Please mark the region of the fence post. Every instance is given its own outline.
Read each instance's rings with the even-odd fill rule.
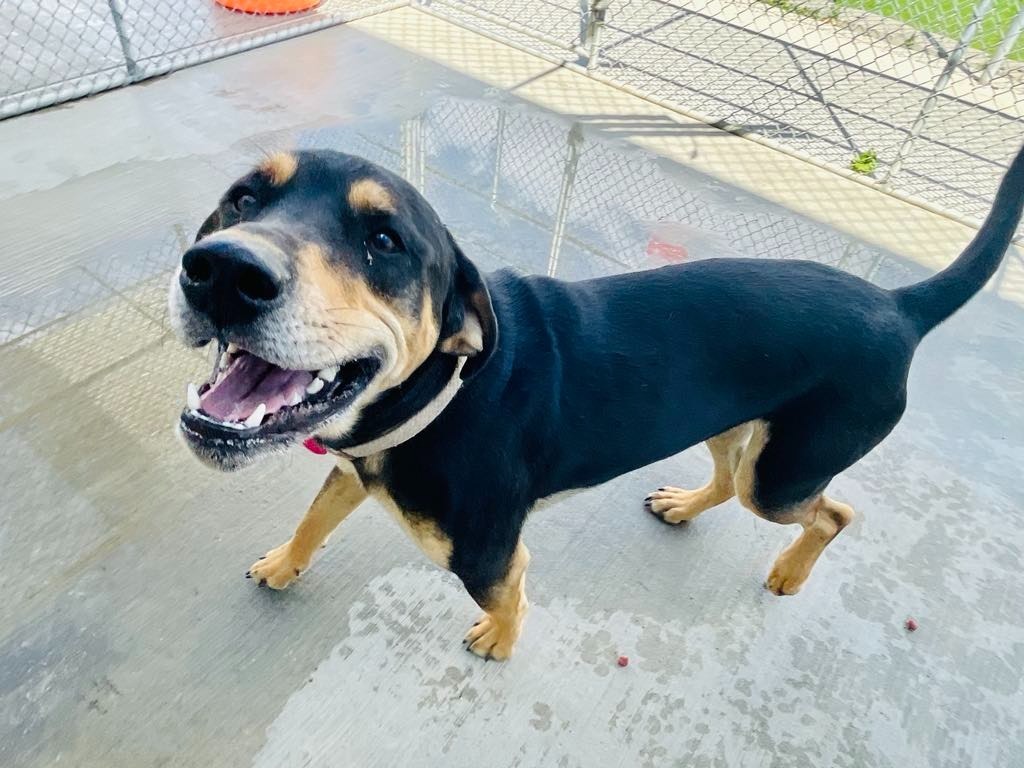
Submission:
[[[913,145],[924,129],[928,117],[937,104],[939,95],[947,86],[954,72],[958,68],[964,57],[970,44],[977,32],[983,18],[991,9],[996,0],[979,0],[972,12],[972,16],[961,36],[957,45],[947,58],[946,63],[911,127],[908,135],[899,148],[895,157],[881,181],[884,185],[890,183],[893,176],[899,172]]]
[[[123,55],[129,80],[134,81],[138,79],[138,67],[131,49],[130,42],[125,31],[122,6],[123,0],[107,0],[108,6]]]
[[[584,29],[582,37],[582,47],[585,51],[586,61],[586,68],[589,69],[597,65],[600,49],[601,28],[604,26],[607,13],[611,0],[590,0],[586,13]]]
[[[993,77],[997,76],[1010,52],[1024,28],[1024,7],[1023,5],[1011,22],[1003,38],[979,79],[982,84],[988,84]]]

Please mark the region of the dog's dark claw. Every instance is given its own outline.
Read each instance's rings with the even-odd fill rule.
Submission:
[[[665,487],[660,487],[656,490],[664,492],[666,490]]]
[[[258,558],[258,562],[259,561],[266,559],[266,556],[262,556]]]
[[[251,572],[247,571],[245,574],[245,578],[247,579],[251,579],[252,575],[251,576]]]

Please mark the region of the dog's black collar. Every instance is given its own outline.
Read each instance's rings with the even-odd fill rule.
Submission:
[[[320,439],[321,444],[330,451],[345,456],[347,448],[363,445],[391,432],[417,415],[441,394],[452,380],[460,361],[458,357],[435,350],[405,381],[386,391],[375,401],[364,409],[352,431],[342,438],[334,439]]]

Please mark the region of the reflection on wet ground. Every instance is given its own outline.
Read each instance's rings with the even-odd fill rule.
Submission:
[[[693,259],[739,255],[820,260],[889,287],[923,277],[918,266],[615,139],[615,116],[572,120],[536,110],[348,30],[332,30],[2,126],[0,142],[13,153],[3,172],[0,293],[0,585],[0,765],[164,765],[464,765],[490,743],[495,765],[769,765],[786,753],[795,765],[1009,765],[1020,761],[1024,729],[1021,533],[1009,523],[1024,505],[1017,478],[1024,451],[1022,316],[1018,306],[988,294],[925,343],[913,374],[908,417],[887,443],[836,483],[834,492],[864,514],[815,572],[815,582],[795,601],[769,600],[756,586],[790,531],[760,523],[730,504],[683,531],[668,531],[643,516],[639,502],[652,485],[700,483],[710,464],[700,449],[592,490],[539,515],[529,526],[534,610],[518,656],[509,666],[482,665],[460,652],[458,638],[474,611],[450,579],[427,567],[376,507],[355,515],[296,589],[281,595],[255,591],[241,576],[253,556],[284,539],[327,470],[324,461],[297,452],[236,475],[214,475],[193,462],[170,432],[188,380],[206,363],[171,339],[163,309],[169,272],[224,186],[264,152],[280,147],[329,147],[360,154],[405,175],[425,193],[477,264],[578,279]],[[345,77],[355,64],[397,83],[390,93]],[[908,612],[918,616],[923,630],[909,639],[899,627]],[[312,57],[324,71],[318,78],[297,80]],[[620,651],[634,658],[628,671],[610,671]]]
[[[911,270],[880,250],[669,163],[624,144],[601,139],[585,125],[498,99],[480,100],[441,96],[428,108],[407,119],[366,120],[357,125],[322,126],[250,140],[248,147],[221,158],[203,158],[211,166],[239,173],[270,147],[331,148],[365,156],[415,182],[460,239],[472,244],[475,261],[488,269],[506,267],[573,280],[701,258],[732,256],[809,259],[827,263],[887,286],[907,281]],[[11,341],[90,305],[98,296],[137,288],[167,276],[221,189],[217,187],[195,194],[196,208],[155,231],[119,232],[89,251],[72,254],[51,251],[53,274],[18,285],[16,273],[0,304],[0,340]],[[19,264],[15,256],[14,271],[46,272],[47,264]],[[143,310],[159,321],[159,301]],[[50,212],[35,211],[41,225]],[[24,227],[35,238],[39,231]]]

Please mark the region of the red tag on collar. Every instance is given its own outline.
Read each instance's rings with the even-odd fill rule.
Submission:
[[[303,441],[303,446],[316,455],[326,455],[328,451],[326,447],[315,437],[312,436]]]

